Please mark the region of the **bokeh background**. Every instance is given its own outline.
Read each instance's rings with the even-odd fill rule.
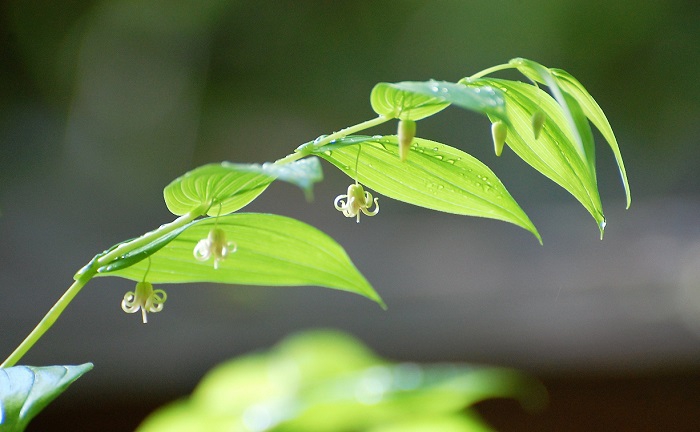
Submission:
[[[40,416],[28,430],[131,431],[151,409],[190,392],[207,369],[232,356],[268,347],[294,331],[317,327],[339,328],[357,336],[382,355],[400,361],[463,361],[516,367],[536,375],[550,388],[550,408],[531,415],[510,402],[488,402],[480,409],[502,431],[700,431],[700,263],[700,3],[694,0],[284,1],[162,0],[62,1],[3,1],[0,5],[0,356],[9,354],[70,284],[73,274],[97,252],[172,220],[162,200],[162,188],[187,170],[214,161],[261,162],[275,160],[317,136],[373,117],[368,96],[376,81],[458,79],[520,55],[571,72],[589,89],[607,114],[620,143],[632,188],[633,204],[628,211],[612,154],[597,135],[599,182],[608,224],[603,242],[594,221],[575,200],[506,150],[501,158],[493,156],[488,119],[453,108],[418,124],[418,135],[458,147],[481,159],[496,172],[542,233],[544,246],[523,230],[501,222],[438,214],[380,197],[382,214],[358,224],[333,210],[332,200],[350,181],[328,164],[311,204],[291,185],[276,184],[246,210],[280,213],[306,221],[336,238],[390,306],[387,312],[360,296],[316,288],[279,288],[203,285],[169,286],[166,308],[146,325],[121,311],[120,300],[134,283],[110,277],[91,282],[52,329],[24,358],[24,364],[40,365],[94,362],[96,367]],[[394,133],[392,125],[369,133]]]

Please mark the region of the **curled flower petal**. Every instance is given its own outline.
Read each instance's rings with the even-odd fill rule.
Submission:
[[[123,310],[127,313],[134,313],[141,310],[143,323],[147,323],[147,312],[157,313],[163,309],[163,305],[167,298],[165,291],[161,289],[153,290],[153,285],[148,282],[138,282],[135,291],[130,291],[125,294],[121,304]]]
[[[208,239],[201,239],[197,244],[193,252],[195,258],[199,261],[206,261],[210,258],[211,254],[209,246],[209,242]]]
[[[360,214],[362,213],[368,216],[375,216],[379,211],[378,198],[373,199],[371,193],[364,191],[362,185],[356,183],[349,186],[346,194],[337,196],[334,201],[334,205],[337,210],[342,212],[345,217],[356,217],[358,224],[360,220]],[[373,204],[376,206],[374,210],[370,210]]]
[[[206,239],[203,239],[198,242],[193,251],[194,258],[200,261],[207,261],[214,256],[214,268],[218,269],[221,262],[231,254],[237,251],[237,244],[232,241],[227,241],[225,233],[221,228],[214,228],[209,233]]]

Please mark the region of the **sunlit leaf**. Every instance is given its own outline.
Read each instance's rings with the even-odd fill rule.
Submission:
[[[363,295],[383,305],[379,296],[353,264],[342,247],[330,237],[313,227],[291,218],[271,214],[237,213],[217,218],[207,218],[192,222],[178,236],[151,255],[149,260],[144,260],[125,268],[110,272],[103,270],[97,275],[108,276],[120,276],[137,281],[142,281],[148,268],[147,280],[152,283],[212,282],[230,284],[278,286],[301,286],[312,285],[348,291]],[[238,250],[219,263],[218,269],[214,269],[213,260],[201,262],[194,258],[193,251],[199,241],[206,238],[210,230],[215,227],[224,230],[227,239],[236,243]]]
[[[190,225],[186,225],[156,238],[152,241],[140,247],[134,249],[116,258],[110,262],[102,266],[97,266],[97,260],[108,253],[120,246],[131,242],[137,239],[131,239],[120,243],[113,246],[104,252],[98,255],[86,266],[81,269],[75,276],[75,280],[83,273],[89,270],[95,269],[99,273],[105,273],[114,271],[128,267],[149,257],[170,242]]]
[[[625,167],[617,141],[610,125],[604,113],[598,104],[580,82],[564,70],[558,69],[549,69],[561,88],[577,100],[585,114],[601,133],[608,143],[614,154],[625,190],[628,208],[631,202],[631,196]]]
[[[402,120],[419,120],[434,114],[452,104],[459,107],[501,118],[507,121],[503,98],[498,90],[485,87],[473,88],[457,83],[431,80],[424,82],[379,83],[374,88],[371,95],[372,108],[379,114],[392,118],[398,118]]]
[[[17,366],[0,369],[0,432],[22,432],[31,420],[44,408],[59,395],[66,390],[68,386],[93,367],[91,362],[76,366],[53,366],[43,367]]]
[[[549,88],[554,98],[560,106],[564,118],[571,130],[572,141],[583,160],[587,163],[590,159],[586,154],[586,146],[583,141],[581,133],[577,127],[579,123],[576,122],[569,106],[568,101],[561,89],[556,79],[548,68],[534,61],[522,58],[514,58],[509,63],[514,66],[524,75],[534,81],[546,84]]]
[[[573,133],[567,122],[559,104],[543,90],[531,85],[508,80],[494,79],[478,79],[470,85],[487,85],[500,88],[506,97],[506,107],[511,123],[506,141],[507,145],[520,157],[534,168],[568,191],[581,202],[594,218],[602,231],[605,225],[605,220],[595,177],[587,162],[581,156],[574,142]],[[534,137],[531,121],[533,114],[539,110],[545,113],[544,125],[538,139]]]
[[[208,164],[195,169],[174,180],[164,189],[164,196],[168,210],[177,215],[183,215],[204,204],[211,206],[207,214],[211,216],[228,214],[242,208],[262,193],[273,180],[278,179],[295,184],[303,189],[309,197],[313,183],[322,180],[322,174],[319,162],[312,158],[281,165],[271,163],[261,164],[240,164],[225,162],[218,164]]]
[[[406,91],[400,88],[399,84],[383,83],[379,83],[374,86],[370,96],[370,100],[372,107],[377,114],[390,118],[399,118],[403,120],[418,120],[432,115],[446,108],[450,105],[442,98]]]
[[[588,120],[579,103],[567,92],[562,92],[564,98],[567,102],[568,107],[585,150],[586,162],[593,178],[596,179],[596,156],[593,134]]]
[[[510,222],[530,231],[540,240],[537,230],[494,173],[482,163],[468,154],[449,146],[420,138],[415,138],[406,161],[400,162],[398,152],[398,140],[397,136],[369,137],[351,136],[317,149],[319,156],[329,161],[349,176],[382,195],[422,207],[449,213],[490,218]]]
[[[307,158],[284,164],[266,163],[261,165],[257,164],[237,164],[227,163],[227,166],[240,170],[242,172],[250,172],[268,175],[276,180],[286,181],[299,187],[304,191],[308,199],[312,199],[312,192],[314,184],[323,180],[323,175],[321,165],[318,159],[314,157],[307,157]]]

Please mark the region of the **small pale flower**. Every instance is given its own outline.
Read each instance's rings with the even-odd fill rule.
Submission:
[[[159,312],[163,309],[163,305],[167,298],[165,291],[161,289],[154,290],[152,284],[148,282],[138,282],[134,291],[130,291],[126,293],[121,304],[123,310],[128,313],[134,313],[140,310],[142,313],[143,323],[147,323],[147,313],[150,312],[154,313]]]
[[[363,213],[368,216],[375,216],[379,211],[378,199],[372,197],[371,193],[363,189],[362,185],[356,183],[349,186],[346,194],[340,195],[334,199],[334,205],[337,210],[342,212],[345,217],[356,217],[358,224],[360,221],[360,213]],[[370,210],[374,202],[375,207],[374,210]]]
[[[214,257],[214,268],[218,269],[220,262],[237,250],[237,246],[235,242],[226,240],[226,236],[223,230],[219,228],[214,228],[209,233],[207,238],[199,241],[196,246],[193,252],[195,258],[199,261],[206,261],[213,257]]]

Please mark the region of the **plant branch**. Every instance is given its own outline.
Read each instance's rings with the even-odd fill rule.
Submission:
[[[212,204],[203,204],[193,210],[179,217],[173,221],[128,242],[121,244],[113,250],[98,258],[97,261],[98,266],[104,266],[110,263],[115,259],[140,247],[144,246],[161,237],[189,223],[195,219],[205,214]]]
[[[14,366],[24,355],[43,335],[52,326],[68,305],[90,279],[96,274],[94,270],[82,274],[66,291],[31,332],[0,366],[0,368],[6,368]]]
[[[465,79],[469,82],[481,78],[492,73],[497,72],[502,70],[511,69],[515,67],[508,63],[487,68]]]
[[[283,158],[277,160],[275,163],[281,165],[293,162],[309,155],[315,150],[335,140],[343,138],[348,135],[379,125],[392,120],[392,118],[381,115],[377,117],[345,128],[319,139],[301,146],[293,153]]]

